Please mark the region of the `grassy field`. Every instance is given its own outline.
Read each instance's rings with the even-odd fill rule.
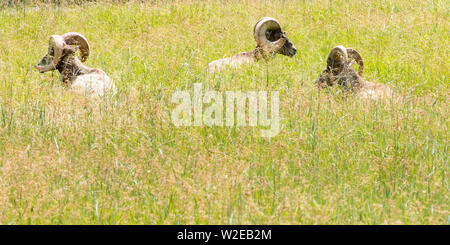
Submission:
[[[443,1],[304,1],[157,1],[146,3],[91,3],[84,5],[38,5],[7,7],[0,9],[0,224],[450,224],[449,189],[449,70],[450,2]],[[281,132],[274,138],[261,138],[259,127],[175,127],[169,116],[175,106],[169,99],[176,90],[192,90],[193,84],[202,82],[204,89],[222,91],[280,91]],[[76,30],[86,36],[91,46],[91,55],[86,65],[103,69],[115,82],[119,90],[115,97],[96,101],[74,94],[60,82],[58,72],[39,74],[33,67],[47,51],[49,36]],[[374,102],[343,95],[338,87],[319,91],[312,83],[325,67],[328,51],[339,44],[357,49],[365,60],[365,79],[387,84],[396,91],[398,100]],[[210,76],[204,71],[208,62],[254,48],[253,26],[262,16],[272,16],[279,20],[299,52],[293,58],[279,55],[271,60]]]

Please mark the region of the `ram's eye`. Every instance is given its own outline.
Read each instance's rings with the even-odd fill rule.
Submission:
[[[54,54],[54,48],[53,47],[49,47],[48,52],[49,55],[53,56]]]

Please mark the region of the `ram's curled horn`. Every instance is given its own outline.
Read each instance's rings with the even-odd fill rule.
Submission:
[[[330,51],[328,58],[328,60],[332,60],[331,61],[338,59],[336,58],[340,58],[339,56],[343,57],[345,61],[349,58],[348,57],[347,49],[343,46],[340,45],[335,47]]]
[[[355,49],[351,48],[347,48],[348,59],[349,58],[353,58],[355,60],[359,67],[358,70],[358,75],[362,76],[364,68],[364,65],[362,57]]]
[[[281,38],[273,42],[267,39],[266,32],[269,31],[275,31],[277,30],[282,31],[281,26],[279,22],[273,18],[269,17],[264,17],[257,22],[254,28],[254,38],[258,45],[266,49],[271,52],[275,51],[279,49],[283,46],[285,41]]]
[[[75,32],[68,32],[62,36],[66,44],[71,45],[77,45],[79,48],[81,57],[81,61],[84,62],[88,59],[90,50],[89,48],[89,44],[87,40],[82,34]]]
[[[339,45],[339,46],[334,47],[330,52],[327,59],[327,70],[332,71],[334,75],[336,75],[340,73],[348,59],[348,55],[347,50],[344,46]]]

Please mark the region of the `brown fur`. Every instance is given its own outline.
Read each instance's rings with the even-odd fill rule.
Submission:
[[[56,68],[60,73],[62,77],[63,82],[68,85],[72,84],[76,77],[82,75],[95,71],[96,69],[89,68],[82,64],[82,63],[75,55],[75,49],[68,45],[64,47],[63,54],[60,61],[56,67]]]

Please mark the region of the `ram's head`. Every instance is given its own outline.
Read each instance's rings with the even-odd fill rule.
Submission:
[[[359,86],[362,80],[361,75],[362,77],[364,66],[363,60],[360,54],[355,50],[351,48],[346,48],[342,46],[335,46],[330,52],[327,59],[327,65],[326,69],[322,72],[317,80],[318,85],[322,87],[328,86],[332,86],[338,84],[346,88],[354,88]],[[354,71],[352,66],[355,60],[359,67],[357,72]]]
[[[48,71],[55,70],[60,62],[65,56],[69,55],[73,55],[78,48],[80,51],[80,59],[82,62],[86,61],[89,56],[89,45],[87,40],[84,36],[79,33],[74,32],[70,32],[63,35],[53,35],[50,37],[49,44],[48,52],[35,67],[38,71],[42,73]]]
[[[280,23],[276,19],[269,17],[264,17],[255,24],[254,31],[254,37],[257,44],[261,48],[268,53],[277,53],[291,57],[295,55],[297,51],[293,43],[287,38],[286,33],[282,29]]]

